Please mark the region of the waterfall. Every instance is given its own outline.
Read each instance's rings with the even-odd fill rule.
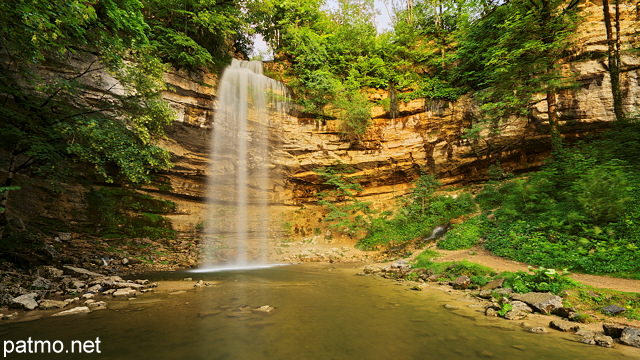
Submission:
[[[262,63],[258,61],[234,61],[224,71],[219,83],[217,102],[213,125],[208,191],[208,206],[205,221],[206,232],[202,244],[202,267],[239,268],[268,264],[269,213],[268,209],[269,201],[268,193],[270,185],[270,133],[278,116],[283,116],[286,92],[282,84],[264,75]]]

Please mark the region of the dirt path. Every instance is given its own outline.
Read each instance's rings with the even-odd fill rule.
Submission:
[[[481,247],[476,247],[472,249],[451,251],[443,250],[436,250],[444,256],[433,260],[437,262],[444,262],[465,260],[492,268],[498,271],[528,271],[528,266],[527,264],[514,261],[495,256],[485,249]],[[634,280],[582,274],[571,273],[570,277],[577,281],[586,285],[598,288],[603,288],[626,292],[640,292],[640,280]]]

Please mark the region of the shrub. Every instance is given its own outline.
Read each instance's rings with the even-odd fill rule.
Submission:
[[[474,217],[458,225],[454,225],[452,229],[448,231],[444,238],[437,244],[438,248],[449,250],[467,249],[477,244],[483,232],[482,228],[483,222],[479,217]]]

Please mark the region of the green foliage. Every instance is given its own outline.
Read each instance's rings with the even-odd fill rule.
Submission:
[[[89,207],[88,214],[93,225],[94,235],[106,237],[148,237],[154,239],[175,237],[175,232],[172,228],[170,220],[162,215],[175,211],[175,202],[160,200],[147,195],[141,194],[135,191],[122,188],[105,188],[92,188],[86,197]]]
[[[327,213],[323,221],[330,223],[330,227],[335,229],[344,234],[352,237],[362,231],[366,230],[371,226],[375,214],[369,202],[360,201],[356,196],[362,189],[354,177],[348,176],[354,172],[354,170],[341,163],[337,163],[336,165],[315,170],[316,173],[322,177],[325,190],[316,194],[319,205],[323,206],[327,209]]]
[[[477,244],[483,233],[482,227],[485,223],[478,217],[474,217],[458,225],[454,225],[447,233],[443,239],[438,242],[437,246],[442,249],[449,250],[467,249]]]
[[[530,267],[531,274],[521,271],[513,273],[503,273],[499,276],[505,278],[504,287],[511,287],[516,293],[537,292],[550,292],[557,295],[568,289],[574,288],[578,286],[576,282],[566,276],[567,271],[557,271],[554,269],[541,267],[537,269]]]
[[[144,182],[149,180],[150,171],[169,168],[168,153],[154,145],[155,140],[163,135],[163,127],[173,120],[173,114],[166,103],[161,99],[163,66],[155,55],[147,37],[148,27],[141,12],[142,6],[138,0],[66,1],[30,1],[0,4],[0,46],[5,58],[0,64],[0,145],[10,153],[8,173],[30,170],[38,175],[57,180],[80,171],[88,175],[96,174],[106,181]],[[115,77],[121,90],[117,96],[82,97],[86,93],[95,93],[93,73],[105,70]],[[42,73],[37,67],[46,65],[61,70],[54,73]]]
[[[509,303],[504,303],[500,305],[500,310],[498,310],[498,315],[502,317],[504,317],[506,314],[507,313],[513,309],[513,306]]]
[[[248,25],[242,10],[243,1],[236,2],[213,0],[141,0],[144,5],[144,13],[145,19],[150,28],[149,38],[156,54],[165,62],[169,63],[178,68],[195,69],[205,67],[220,67],[228,63],[232,54],[237,53],[245,56],[249,53]]]
[[[382,217],[375,220],[366,236],[358,242],[357,247],[367,250],[373,249],[381,245],[397,244],[423,237],[428,237],[436,226],[445,224],[452,219],[475,211],[476,207],[471,194],[463,194],[457,197],[441,195],[436,196],[435,192],[439,184],[432,175],[423,175],[417,180],[412,194],[404,205],[396,211],[393,217]]]
[[[629,124],[623,129],[616,129],[592,141],[561,152],[539,172],[525,178],[510,180],[503,183],[491,182],[476,198],[484,211],[493,210],[494,221],[486,221],[485,231],[486,247],[498,255],[545,267],[560,267],[590,273],[606,273],[634,277],[640,276],[640,252],[636,227],[640,220],[640,214],[637,210],[640,197],[640,183],[638,179],[637,139],[640,134],[638,124]]]

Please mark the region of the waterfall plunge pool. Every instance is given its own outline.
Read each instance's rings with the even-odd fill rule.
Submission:
[[[638,358],[640,351],[634,348],[607,349],[578,343],[575,335],[552,330],[547,334],[531,334],[518,322],[481,315],[482,308],[454,293],[428,288],[423,291],[411,291],[407,284],[374,277],[356,276],[357,269],[326,264],[306,264],[274,267],[267,269],[196,273],[183,271],[166,273],[149,274],[151,280],[161,282],[156,292],[148,293],[131,300],[111,300],[109,309],[79,315],[0,325],[0,333],[3,340],[59,340],[66,344],[73,340],[87,340],[100,339],[100,354],[61,354],[37,355],[11,354],[6,358],[61,359],[393,359],[532,359],[605,359]],[[211,285],[195,288],[194,283],[200,280]],[[271,313],[265,305],[276,308]]]

